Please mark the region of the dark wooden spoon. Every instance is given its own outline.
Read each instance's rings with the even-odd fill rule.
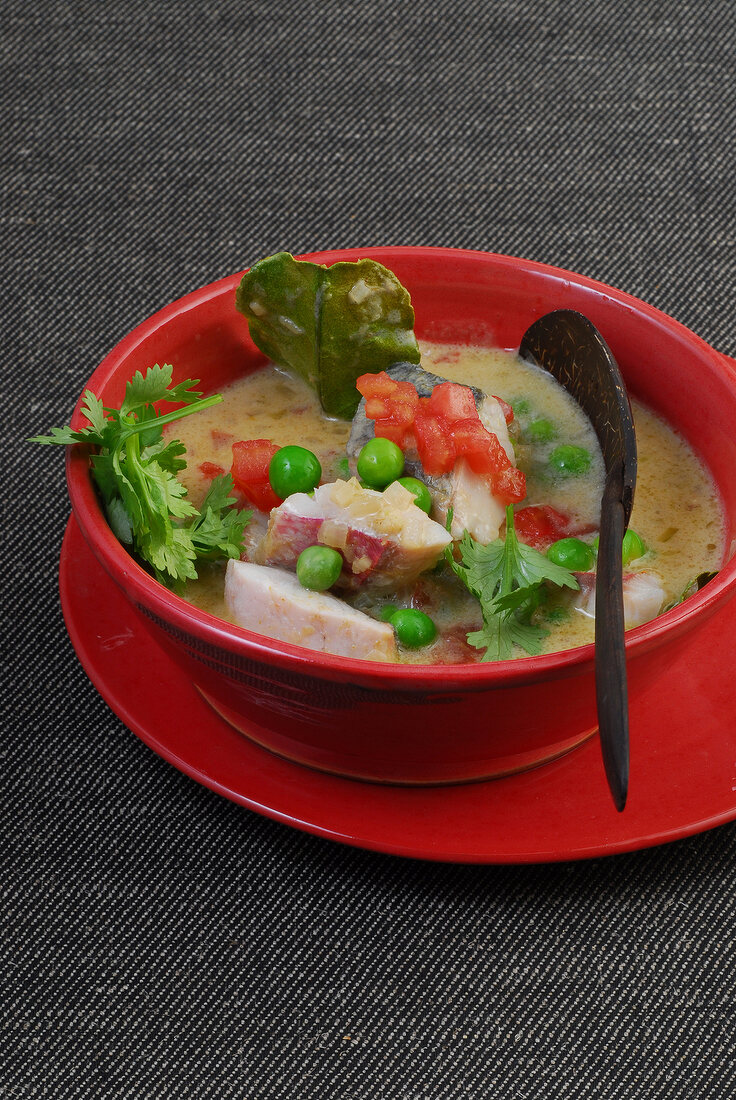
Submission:
[[[595,610],[595,667],[598,722],[602,755],[609,787],[617,810],[622,811],[626,802],[629,772],[629,739],[622,580],[622,541],[632,510],[637,468],[637,452],[631,408],[620,371],[602,336],[588,319],[574,310],[558,310],[541,317],[524,333],[519,354],[551,373],[582,407],[592,424],[602,448],[606,475],[601,507]]]

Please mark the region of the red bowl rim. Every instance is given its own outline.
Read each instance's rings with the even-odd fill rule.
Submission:
[[[326,679],[408,690],[415,691],[480,690],[579,674],[594,662],[594,643],[539,656],[528,656],[505,661],[461,665],[393,664],[319,653],[237,627],[193,606],[161,585],[132,558],[110,529],[93,487],[85,447],[75,446],[67,451],[67,484],[74,514],[93,552],[135,603],[170,626],[208,645],[227,651],[230,656],[254,660]],[[296,257],[326,264],[363,257],[375,258],[390,268],[395,259],[423,254],[429,258],[449,260],[462,255],[505,268],[555,277],[613,299],[678,336],[702,355],[706,353],[719,368],[732,371],[736,385],[736,365],[675,319],[643,301],[603,283],[560,268],[507,255],[472,250],[429,246],[391,246],[320,251]],[[732,557],[707,586],[680,605],[625,634],[628,657],[655,647],[665,634],[675,637],[692,628],[700,617],[706,618],[736,590],[736,557]],[[154,313],[121,339],[104,358],[83,388],[98,393],[137,346],[178,314],[192,310],[229,290],[234,292],[244,272],[235,273],[189,293]],[[83,392],[74,410],[72,425],[81,428]]]

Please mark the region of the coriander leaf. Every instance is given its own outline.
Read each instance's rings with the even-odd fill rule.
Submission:
[[[173,366],[169,364],[160,365],[156,364],[148,368],[145,375],[138,370],[126,386],[125,398],[120,409],[121,416],[138,411],[141,407],[163,401],[190,404],[202,398],[202,393],[191,388],[198,384],[198,380],[189,379],[172,387]]]
[[[197,510],[186,497],[186,487],[169,471],[160,466],[158,462],[153,460],[142,465],[148,489],[153,499],[158,501],[163,514],[180,518],[187,518],[197,514]]]
[[[126,387],[126,397],[120,409],[108,408],[90,391],[86,391],[81,409],[90,426],[79,430],[55,427],[49,436],[36,437],[32,442],[69,444],[84,443],[91,447],[90,467],[111,527],[117,537],[151,567],[156,578],[169,587],[181,592],[184,580],[196,578],[196,558],[239,557],[244,529],[252,514],[235,507],[230,475],[214,480],[201,513],[188,501],[185,488],[175,475],[186,466],[184,445],[176,439],[165,439],[163,426],[222,401],[218,394],[203,399],[190,380],[171,386],[172,367],[155,365],[142,374],[137,372]],[[182,407],[161,415],[155,406],[158,401],[182,403]]]
[[[494,613],[488,608],[483,617],[483,626],[480,630],[467,633],[467,642],[478,649],[484,649],[485,651],[481,659],[485,661],[505,660],[510,658],[513,654],[513,642],[507,629],[507,617]]]
[[[84,395],[84,399],[81,409],[82,413],[87,417],[93,430],[100,436],[100,442],[108,427],[108,423],[102,401],[94,395],[93,391],[86,389]]]
[[[531,654],[539,653],[544,639],[549,632],[529,621],[544,595],[544,582],[575,589],[580,587],[571,573],[549,561],[546,556],[518,541],[514,528],[513,507],[507,507],[506,537],[485,545],[476,542],[466,530],[459,545],[460,560],[456,561],[448,547],[446,559],[458,577],[479,600],[484,623],[483,628],[468,635],[468,642],[477,648],[485,648],[484,661],[510,658],[516,645]]]
[[[491,601],[500,591],[504,596],[514,588],[529,588],[547,580],[561,587],[579,588],[578,582],[570,572],[552,562],[543,554],[531,547],[519,542],[513,526],[513,511],[510,505],[507,511],[507,527],[505,540],[499,539],[485,546],[475,541],[466,532],[461,543],[462,562],[466,570],[468,587],[477,594],[482,601]]]
[[[155,446],[163,440],[163,431],[159,423],[160,417],[155,405],[148,404],[137,408],[135,412],[128,415],[128,426],[136,428],[142,450]]]
[[[192,522],[189,529],[193,544],[200,558],[236,558],[240,555],[244,530],[252,515],[252,511],[244,510],[233,507],[237,502],[237,498],[231,495],[233,488],[233,479],[229,473],[214,478],[204,500],[199,515]]]
[[[94,443],[98,441],[98,434],[93,427],[79,430],[73,430],[68,426],[59,428],[57,427],[52,428],[49,435],[30,437],[27,441],[33,443],[71,445],[77,443],[91,442]]]
[[[495,615],[484,619],[484,625],[481,630],[469,633],[467,637],[468,642],[476,648],[486,648],[482,661],[503,660],[510,659],[513,655],[514,646],[518,646],[531,655],[538,655],[541,651],[543,642],[549,632],[540,627],[521,621],[512,615]]]
[[[133,543],[133,529],[131,519],[122,501],[119,497],[112,497],[106,504],[106,512],[111,528],[118,539],[125,544],[129,545]]]
[[[543,584],[538,584],[513,589],[508,593],[498,595],[494,601],[494,607],[499,611],[522,611],[526,614],[531,614],[543,599]]]
[[[197,579],[197,572],[195,566],[196,552],[189,533],[187,529],[173,527],[170,533],[171,537],[164,542],[152,540],[148,543],[144,542],[147,552],[146,557],[153,566],[156,577],[164,584],[180,592],[185,579]]]
[[[238,558],[241,552],[244,529],[253,513],[248,511],[230,510],[223,515],[208,507],[189,530],[198,557],[205,559]]]
[[[203,510],[209,508],[215,511],[220,511],[238,502],[234,493],[234,487],[233,476],[229,473],[224,473],[213,478],[202,505]]]
[[[186,468],[186,460],[182,457],[186,452],[185,446],[178,440],[165,440],[162,435],[157,442],[144,447],[145,433],[141,438],[142,449],[141,456],[143,462],[155,457],[160,466],[171,473],[176,473]]]
[[[165,398],[166,401],[189,405],[198,402],[203,396],[203,391],[192,389],[199,384],[199,379],[188,379],[171,387],[168,394]]]
[[[408,293],[390,271],[370,258],[327,266],[294,259],[288,252],[281,252],[259,261],[244,275],[236,295],[236,307],[247,317],[251,336],[256,346],[275,362],[301,376],[315,390],[326,414],[351,420],[360,399],[354,383],[361,373],[378,373],[397,361],[419,362],[419,350],[413,330],[414,314]]]
[[[27,441],[44,444],[52,444],[71,445],[77,443],[85,443],[103,445],[105,437],[109,424],[101,401],[95,396],[91,390],[87,389],[83,396],[81,411],[90,422],[90,426],[75,431],[69,426],[51,428],[50,435],[32,437]]]
[[[120,497],[120,491],[118,482],[119,474],[114,465],[112,454],[107,450],[103,450],[91,456],[91,464],[93,477],[99,489],[104,501],[107,505],[113,500]]]
[[[172,383],[173,367],[169,364],[160,365],[156,364],[148,368],[144,375],[138,370],[126,384],[125,397],[119,410],[122,417],[141,407],[164,399],[167,395],[168,388]]]

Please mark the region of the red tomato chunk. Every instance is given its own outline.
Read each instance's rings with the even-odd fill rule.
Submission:
[[[224,474],[225,472],[224,468],[210,461],[204,461],[199,466],[199,470],[205,478],[212,480],[216,477]]]
[[[571,522],[569,517],[548,505],[531,506],[515,511],[514,518],[514,529],[519,540],[541,551],[545,551],[551,544],[561,538],[566,537],[571,533]]]
[[[281,499],[274,492],[270,484],[268,472],[271,459],[279,448],[269,440],[260,439],[234,442],[232,447],[233,461],[231,471],[236,489],[252,504],[261,511],[268,512],[281,503]]]

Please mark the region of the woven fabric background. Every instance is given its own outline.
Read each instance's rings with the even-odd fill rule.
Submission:
[[[75,658],[57,605],[57,559],[68,511],[60,452],[23,445],[24,438],[66,421],[83,384],[103,355],[131,328],[165,303],[271,252],[382,244],[440,244],[511,253],[580,271],[638,295],[678,318],[722,351],[736,355],[734,12],[731,0],[570,1],[224,0],[4,0],[0,13],[0,180],[2,185],[1,408],[3,587],[3,902],[2,1097],[257,1098],[431,1100],[435,1098],[726,1097],[736,1089],[734,1043],[736,833],[732,825],[655,850],[581,864],[516,868],[442,867],[339,847],[246,812],[184,777],[143,746],[103,704]]]

